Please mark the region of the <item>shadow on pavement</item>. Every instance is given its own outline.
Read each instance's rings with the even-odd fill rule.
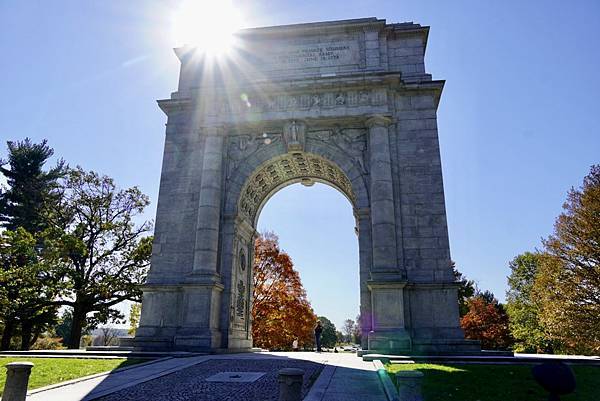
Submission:
[[[303,397],[308,396],[312,386],[321,392],[320,400],[385,400],[376,372],[368,367],[373,364],[364,362],[354,355],[341,355],[330,353],[293,353],[259,353],[199,356],[183,358],[173,358],[119,372],[112,372],[106,375],[67,386],[35,394],[27,399],[33,401],[41,400],[48,401],[76,401],[84,400],[119,401],[136,400],[151,401],[190,400],[201,401],[205,400],[274,401],[278,400],[278,389],[277,372],[281,369],[291,367],[303,369],[305,373],[303,379]],[[257,372],[264,373],[257,380],[249,382],[219,382],[205,381],[209,377],[220,372]],[[328,377],[318,377],[327,364]]]

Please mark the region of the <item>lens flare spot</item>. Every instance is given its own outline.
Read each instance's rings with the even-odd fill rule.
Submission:
[[[249,108],[251,107],[251,103],[250,102],[247,94],[243,93],[240,96],[241,101]]]

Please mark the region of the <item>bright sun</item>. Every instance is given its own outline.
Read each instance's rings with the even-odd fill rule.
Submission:
[[[172,19],[172,28],[174,40],[177,46],[191,45],[208,54],[215,55],[226,53],[233,46],[234,32],[241,28],[241,16],[238,8],[234,6],[231,0],[218,0],[214,1],[204,0],[182,0]]]

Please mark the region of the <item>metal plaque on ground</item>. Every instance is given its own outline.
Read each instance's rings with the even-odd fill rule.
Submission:
[[[265,374],[265,372],[220,372],[205,379],[206,381],[213,382],[253,382],[257,380]]]

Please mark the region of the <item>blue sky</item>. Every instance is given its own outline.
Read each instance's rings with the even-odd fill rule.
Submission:
[[[452,256],[461,271],[503,300],[509,260],[519,253],[540,246],[540,238],[549,234],[570,186],[579,185],[591,164],[600,162],[600,97],[600,3],[596,1],[324,1],[236,1],[246,27],[374,16],[393,22],[412,21],[431,26],[425,66],[435,79],[447,79],[438,118]],[[178,1],[4,1],[0,2],[0,139],[47,138],[51,146],[70,163],[113,176],[121,186],[139,185],[154,201],[147,217],[154,217],[159,182],[165,118],[154,102],[176,90],[178,61],[171,49],[178,44],[172,37],[169,15]],[[274,230],[298,266],[314,308],[338,324],[346,317],[355,318],[358,304],[357,247],[350,204],[331,188],[291,186],[275,195],[265,208],[258,226]],[[319,218],[303,218],[312,210]]]

